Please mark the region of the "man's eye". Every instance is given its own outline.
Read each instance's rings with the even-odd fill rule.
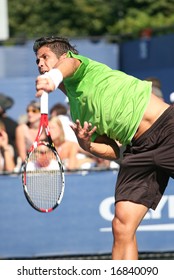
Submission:
[[[36,59],[36,64],[38,65],[40,60],[41,59]]]

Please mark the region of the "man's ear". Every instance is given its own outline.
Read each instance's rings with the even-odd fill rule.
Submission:
[[[59,59],[63,59],[67,57],[67,53],[65,53],[61,55]]]

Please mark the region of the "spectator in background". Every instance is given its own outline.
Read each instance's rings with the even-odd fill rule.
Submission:
[[[6,171],[10,172],[14,171],[15,165],[14,155],[14,151],[13,146],[9,144],[8,135],[6,131],[6,129],[4,124],[1,120],[0,123],[0,171]]]
[[[67,108],[61,103],[57,103],[55,104],[54,104],[50,110],[50,116],[53,117],[61,115],[67,115]]]
[[[6,132],[8,136],[8,140],[10,145],[12,145],[13,148],[15,153],[15,163],[17,158],[16,147],[16,141],[15,137],[16,133],[16,130],[18,123],[14,120],[12,118],[8,117],[6,111],[12,107],[14,103],[14,101],[11,97],[7,96],[2,93],[0,93],[0,121],[4,124]]]
[[[164,100],[164,95],[163,97],[161,82],[158,78],[154,77],[148,77],[144,80],[151,81],[152,83],[152,92],[158,97],[163,100]]]
[[[65,136],[65,140],[70,141],[76,142],[77,144],[77,139],[74,132],[70,126],[71,122],[69,115],[67,114],[67,110],[66,106],[61,103],[56,103],[50,110],[50,117],[55,117],[55,116],[59,118],[62,124]]]
[[[47,145],[48,143],[43,144],[43,143],[39,145],[38,144],[37,149],[35,149],[30,158],[30,160],[27,165],[27,171],[35,171],[36,169],[47,170],[57,170],[58,168],[58,163],[54,154],[48,147]]]
[[[68,114],[70,119],[71,119],[70,106],[68,97],[66,96],[64,101],[66,105],[67,109],[67,116]]]
[[[19,157],[23,163],[24,159],[25,160],[27,153],[27,152],[31,146],[37,135],[40,121],[41,114],[40,113],[40,103],[33,100],[33,101],[30,102],[27,107],[27,121],[28,122],[19,124],[16,129],[16,144]],[[45,136],[46,135],[43,135],[43,139]]]
[[[170,105],[171,103],[173,106],[174,102],[174,92],[172,92],[169,97],[170,101]]]

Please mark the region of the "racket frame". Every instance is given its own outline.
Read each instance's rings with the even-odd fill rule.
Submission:
[[[52,140],[49,127],[48,124],[48,93],[44,92],[41,97],[40,101],[41,107],[41,118],[40,120],[38,132],[34,142],[33,143],[29,150],[27,154],[27,156],[23,165],[22,176],[22,181],[24,193],[27,200],[32,207],[36,210],[40,212],[44,212],[46,213],[51,212],[61,203],[64,193],[65,183],[65,179],[63,165]],[[51,149],[55,156],[59,166],[61,174],[62,187],[61,190],[62,190],[55,204],[52,208],[47,209],[43,209],[36,206],[31,199],[29,195],[29,193],[27,189],[26,180],[27,166],[28,160],[31,154],[38,146],[42,144],[43,143],[50,149]],[[45,129],[46,135],[48,140],[48,144],[44,141],[39,141],[39,140],[44,129]]]

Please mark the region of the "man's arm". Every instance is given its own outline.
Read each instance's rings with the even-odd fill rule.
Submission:
[[[97,127],[93,127],[93,129],[91,124],[87,122],[85,122],[83,128],[81,125],[79,120],[76,120],[76,123],[71,125],[71,127],[75,133],[78,140],[80,146],[86,151],[97,157],[98,157],[109,160],[118,160],[120,156],[120,150],[118,145],[116,142],[105,135],[99,136],[95,139],[95,142],[91,142],[91,138],[92,134],[96,131]]]
[[[95,142],[91,142],[90,147],[90,153],[91,153],[96,156],[104,159],[111,160],[118,160],[120,156],[120,150],[118,144],[113,140],[109,138],[105,135],[104,135],[96,138]]]

